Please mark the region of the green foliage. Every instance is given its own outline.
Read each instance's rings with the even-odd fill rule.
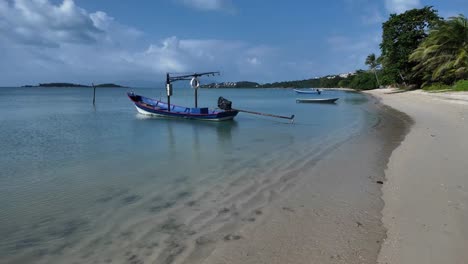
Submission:
[[[338,82],[338,87],[341,88],[349,88],[351,83],[351,78],[348,78],[344,79]]]
[[[429,85],[427,85],[422,89],[429,91],[445,91],[449,90],[456,91],[468,91],[468,80],[460,80],[453,85],[449,85],[442,83],[433,83]]]
[[[455,84],[453,87],[454,90],[457,91],[468,91],[468,80],[461,80],[456,83]]]
[[[378,86],[376,79],[373,73],[368,72],[364,71],[358,71],[356,75],[352,77],[352,79],[349,85],[349,88],[351,88],[359,90],[368,90],[377,88]]]
[[[452,89],[452,87],[448,85],[440,83],[434,83],[430,85],[428,85],[423,87],[424,90],[429,91],[435,91],[448,90]]]
[[[294,81],[278,82],[272,83],[268,83],[261,86],[261,87],[266,88],[276,88],[280,87],[287,88],[334,88],[339,87],[338,83],[342,80],[343,80],[343,78],[336,76],[325,76],[325,77],[310,79]]]
[[[320,87],[325,88],[334,88],[338,87],[339,82],[344,78],[339,77],[335,77],[333,78],[321,78],[320,81]]]
[[[319,78],[302,80],[270,83],[259,85],[255,83],[246,83],[242,86],[268,88],[272,87],[295,88],[324,88],[345,87],[363,90],[373,89],[378,87],[392,85],[410,87],[419,87],[423,86],[425,90],[468,90],[468,31],[468,22],[466,17],[462,15],[452,18],[447,21],[442,20],[438,15],[436,10],[429,6],[419,9],[413,9],[401,14],[391,14],[389,20],[382,24],[383,29],[380,58],[370,53],[365,62],[369,67],[369,71],[359,71],[355,74],[344,78],[337,76],[327,76]],[[462,80],[453,85],[456,80]]]
[[[427,36],[427,31],[441,21],[435,10],[431,7],[425,7],[421,9],[413,9],[399,15],[395,14],[390,15],[389,20],[383,24],[383,31],[382,42],[380,45],[382,56],[382,62],[385,78],[387,82],[401,83],[408,82],[419,85],[422,83],[420,76],[412,74],[412,69],[416,64],[409,61],[409,56]]]
[[[375,54],[373,53],[369,55],[368,55],[366,59],[365,64],[368,65],[371,70],[376,70],[379,65],[378,60],[376,58]]]
[[[359,90],[365,90],[374,89],[378,87],[377,80],[376,82],[375,74],[367,71],[358,70],[355,75],[351,75],[346,78],[341,77],[337,76],[327,76],[316,79],[303,80],[299,81],[295,81],[272,83],[262,85],[263,88],[277,87],[292,88],[335,88],[339,87],[344,88],[351,88]]]
[[[255,88],[259,87],[259,84],[256,82],[245,81],[241,81],[236,83],[236,87],[243,88]]]
[[[440,82],[447,84],[451,84],[456,80],[468,78],[468,19],[462,15],[457,17],[453,17],[446,21],[442,21],[430,31],[429,35],[410,56],[410,60],[418,64],[413,69],[415,74],[423,76],[423,80],[427,83]]]
[[[378,66],[379,68],[379,59],[376,59],[376,57],[374,53],[371,53],[366,59],[365,64],[368,65],[369,65],[370,70],[374,73],[378,86],[380,86],[380,83],[377,72],[376,73]]]
[[[379,79],[381,83],[382,86],[390,86],[396,83],[396,81],[390,76],[385,74],[384,71],[381,71],[379,74],[380,78]]]

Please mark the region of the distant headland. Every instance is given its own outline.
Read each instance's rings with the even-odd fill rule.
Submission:
[[[93,87],[93,86],[85,85],[81,84],[67,83],[41,83],[37,85],[25,85],[20,87]],[[121,86],[116,84],[110,83],[106,83],[104,84],[100,84],[94,85],[94,87],[102,88],[125,88],[125,86]]]
[[[345,73],[334,75],[328,75],[320,77],[315,77],[310,79],[286,81],[269,83],[261,83],[249,81],[231,82],[212,83],[200,86],[203,88],[336,88],[340,87],[341,88],[345,87],[356,88],[358,89],[362,86],[360,82],[354,85],[353,80],[359,80],[363,78],[362,76],[366,77],[365,79],[373,80],[374,76],[368,72],[361,70],[357,70],[359,71]],[[360,89],[368,89],[367,86]]]

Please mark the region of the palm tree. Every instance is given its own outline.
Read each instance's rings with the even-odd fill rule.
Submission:
[[[369,55],[368,55],[365,62],[366,65],[369,65],[370,70],[374,73],[379,87],[381,86],[379,81],[378,76],[376,71],[379,65],[379,63],[374,53],[373,53]]]
[[[464,15],[449,18],[447,21],[443,21],[432,30],[430,32],[428,36],[414,52],[410,56],[410,60],[418,64],[413,69],[416,74],[421,74],[426,83],[433,82],[443,82],[449,84],[459,79],[468,79],[468,20]]]

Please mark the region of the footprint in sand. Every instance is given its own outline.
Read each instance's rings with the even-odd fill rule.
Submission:
[[[289,212],[293,213],[296,211],[294,209],[287,207],[283,207],[282,209]]]
[[[239,235],[237,235],[229,234],[223,237],[224,241],[228,241],[239,240],[243,237]]]

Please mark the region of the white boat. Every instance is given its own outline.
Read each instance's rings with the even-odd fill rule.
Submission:
[[[310,89],[306,90],[302,90],[294,89],[295,92],[299,94],[320,94],[320,90],[314,90]]]

